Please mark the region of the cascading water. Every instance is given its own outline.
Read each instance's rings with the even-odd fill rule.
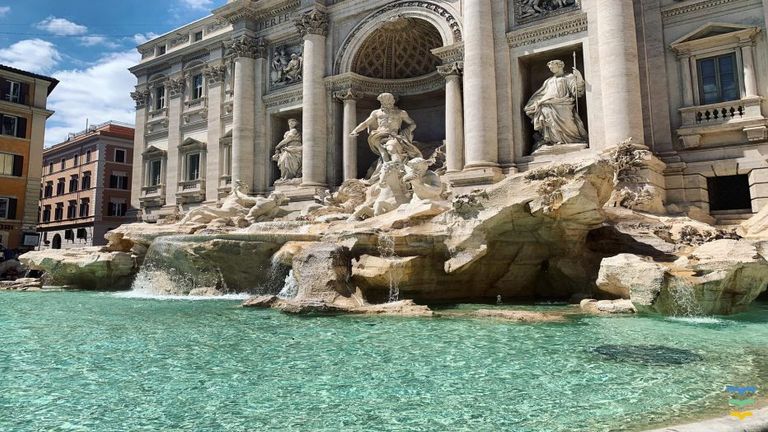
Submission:
[[[676,306],[676,316],[685,317],[694,317],[702,315],[702,310],[697,300],[693,283],[681,283],[670,289],[670,295]]]
[[[402,276],[399,267],[399,262],[398,257],[395,252],[395,243],[394,238],[389,234],[383,233],[379,235],[378,242],[378,248],[381,258],[382,258],[390,262],[390,267],[388,273],[389,290],[388,301],[390,302],[394,302],[398,301],[400,296],[399,284]]]
[[[285,278],[283,287],[278,294],[278,297],[284,299],[291,299],[297,296],[298,292],[298,283],[294,276],[293,270],[290,270]]]

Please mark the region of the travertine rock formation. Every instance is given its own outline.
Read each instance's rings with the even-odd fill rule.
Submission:
[[[83,289],[116,290],[130,288],[133,277],[139,267],[130,253],[122,252],[110,252],[98,247],[90,247],[79,249],[55,250],[51,249],[29,252],[20,257],[22,263],[29,269],[44,271],[46,284],[51,285],[65,285]]]

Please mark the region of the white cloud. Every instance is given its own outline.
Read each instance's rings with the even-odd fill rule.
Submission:
[[[73,36],[86,34],[88,30],[86,26],[80,25],[63,18],[57,18],[53,16],[49,16],[48,18],[36,24],[37,28],[48,32],[58,36]]]
[[[11,10],[12,9],[8,6],[0,6],[0,17],[2,17],[8,14]]]
[[[180,0],[182,5],[186,6],[187,8],[196,9],[206,9],[210,8],[213,4],[213,0]]]
[[[140,45],[147,42],[148,41],[158,37],[161,35],[150,32],[149,33],[141,34],[135,34],[132,39],[138,45]]]
[[[79,38],[82,46],[90,47],[100,45],[111,49],[115,49],[119,47],[119,44],[116,43],[104,36],[98,35],[89,35],[87,36],[83,36]]]
[[[48,73],[56,66],[61,59],[61,55],[53,44],[50,42],[39,39],[29,39],[17,42],[9,47],[0,50],[0,63],[31,72],[40,73]]]
[[[49,108],[54,110],[55,114],[48,120],[46,132],[46,147],[64,141],[68,133],[83,130],[87,119],[91,125],[113,120],[134,124],[135,120],[135,105],[129,94],[135,89],[136,79],[127,69],[140,61],[139,54],[132,50],[130,51],[110,54],[97,61],[94,65],[87,68],[61,71],[52,75],[61,81],[49,98]]]

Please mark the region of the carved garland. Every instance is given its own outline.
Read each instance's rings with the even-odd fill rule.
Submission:
[[[347,37],[341,47],[338,53],[344,53],[360,31],[369,23],[379,20],[380,16],[389,12],[397,9],[413,7],[426,9],[434,12],[445,19],[450,27],[457,42],[462,41],[462,35],[459,21],[446,9],[436,4],[427,1],[411,0],[405,0],[388,5],[378,10],[361,21],[352,31]],[[341,72],[341,67],[342,55],[338,55],[334,67],[337,74]]]

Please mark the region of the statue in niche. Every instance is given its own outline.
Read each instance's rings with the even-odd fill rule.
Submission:
[[[275,153],[272,158],[276,162],[281,173],[281,177],[276,183],[280,182],[284,183],[301,177],[302,173],[302,136],[298,129],[299,122],[295,119],[288,119],[289,130],[284,135],[283,140],[278,143],[275,148]]]
[[[541,88],[533,94],[523,110],[531,118],[536,132],[535,139],[534,151],[546,146],[568,144],[584,144],[588,142],[588,134],[579,115],[577,106],[578,98],[583,97],[585,93],[585,82],[581,73],[574,66],[573,73],[568,75],[564,73],[565,63],[560,60],[552,60],[547,65],[554,76],[545,81]]]
[[[371,149],[379,158],[375,169],[371,177],[371,182],[374,183],[378,180],[383,164],[389,162],[404,163],[413,158],[422,157],[422,153],[413,143],[413,133],[416,128],[416,124],[406,111],[399,109],[395,104],[395,97],[389,93],[383,93],[376,98],[381,104],[381,108],[373,111],[368,118],[354,129],[350,134],[355,137],[365,129],[369,133],[368,142]],[[403,124],[407,125],[404,129]]]

